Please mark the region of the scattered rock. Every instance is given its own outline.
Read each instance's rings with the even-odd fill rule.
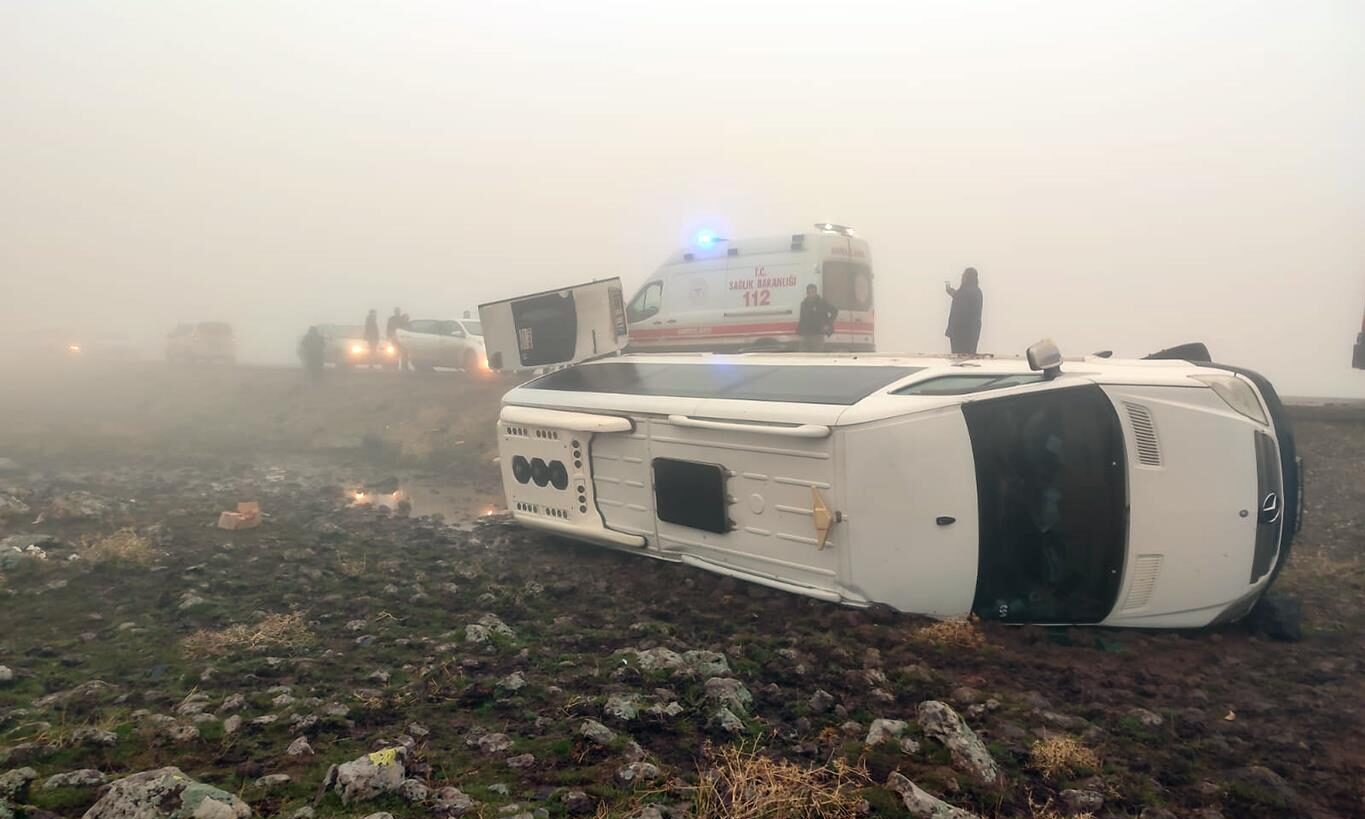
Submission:
[[[656,647],[644,651],[628,650],[622,653],[633,655],[638,667],[645,672],[665,671],[671,672],[674,676],[687,677],[708,677],[728,675],[731,671],[725,656],[717,652],[704,650],[690,650],[680,653],[662,647]]]
[[[44,789],[51,790],[62,788],[89,787],[97,787],[107,783],[107,776],[97,769],[80,769],[50,776],[44,783]]]
[[[509,757],[506,761],[507,766],[514,769],[526,769],[534,766],[536,759],[534,755],[527,753]]]
[[[71,706],[92,704],[114,695],[114,687],[97,679],[88,681],[74,688],[44,696],[34,702],[34,706],[38,708],[70,708]]]
[[[865,742],[865,746],[871,748],[895,738],[899,738],[908,727],[908,723],[902,720],[874,719],[869,729]]]
[[[7,801],[19,803],[26,800],[30,783],[36,780],[38,776],[37,772],[31,767],[24,767],[8,771],[0,777],[0,803]]]
[[[527,683],[524,674],[520,671],[515,671],[500,680],[497,685],[501,688],[510,692],[516,692],[526,687]]]
[[[306,737],[300,736],[293,740],[286,750],[286,755],[292,757],[310,756],[314,754],[314,751]]]
[[[822,714],[830,710],[833,706],[835,701],[832,695],[822,689],[816,691],[811,697],[808,704],[812,713],[818,714]]]
[[[900,795],[908,813],[917,819],[980,819],[977,815],[955,807],[925,792],[899,772],[891,772],[886,785],[888,789]]]
[[[580,725],[578,733],[585,738],[594,743],[603,746],[608,745],[616,739],[615,733],[604,725],[594,720],[588,719]]]
[[[1060,798],[1068,813],[1073,814],[1095,813],[1102,808],[1105,800],[1103,795],[1093,790],[1066,789],[1060,792]]]
[[[372,799],[385,793],[396,793],[405,779],[405,749],[400,747],[386,749],[363,756],[337,767],[333,786],[344,804]]]
[[[1135,720],[1144,727],[1153,728],[1161,726],[1164,722],[1164,718],[1160,715],[1152,711],[1139,707],[1135,706],[1127,709],[1127,715]]]
[[[229,735],[237,732],[240,728],[242,724],[242,716],[234,714],[223,720],[223,728],[224,734]]]
[[[406,801],[414,804],[424,802],[430,797],[430,790],[424,783],[417,779],[409,778],[402,782],[397,791],[398,795]]]
[[[920,703],[917,709],[917,719],[924,734],[943,743],[949,750],[956,768],[970,775],[978,782],[984,785],[996,785],[1000,779],[999,768],[982,741],[950,706],[939,701],[929,700]]]
[[[363,819],[394,819],[393,813],[385,812],[377,812],[368,815]]]
[[[54,520],[67,520],[86,519],[102,517],[111,511],[110,503],[88,492],[82,491],[73,491],[54,498],[48,508],[47,517]]]
[[[489,754],[500,753],[508,750],[512,747],[513,741],[507,734],[501,733],[492,733],[481,736],[477,741],[478,746],[482,752]]]
[[[40,742],[25,742],[0,750],[0,765],[16,764],[43,759],[54,754],[60,749],[56,745]]]
[[[117,744],[118,736],[113,732],[97,728],[93,726],[82,726],[73,730],[69,736],[73,744],[88,747],[92,746],[111,747]]]
[[[628,764],[618,769],[616,775],[618,779],[625,784],[648,783],[656,781],[662,776],[658,767],[651,763],[643,761],[636,761]]]
[[[735,734],[741,733],[745,727],[743,721],[728,708],[721,706],[714,715],[713,719],[719,726],[723,730],[728,733]]]
[[[84,815],[84,819],[157,819],[162,816],[171,819],[248,819],[252,812],[249,806],[230,793],[212,786],[195,781],[174,766],[133,774],[114,782],[105,793]]]
[[[748,707],[752,702],[752,696],[745,686],[739,681],[732,678],[713,677],[705,681],[704,688],[706,697],[719,703],[734,713],[741,714],[747,713]]]
[[[270,790],[289,784],[293,778],[286,774],[271,774],[257,779],[255,783],[257,787]]]
[[[623,721],[635,720],[639,712],[639,696],[634,694],[612,694],[608,698],[603,708],[603,712],[606,716]]]
[[[561,798],[566,810],[571,815],[584,815],[594,811],[595,805],[592,799],[584,790],[571,790],[564,793]]]
[[[472,810],[476,804],[474,800],[455,787],[447,786],[437,790],[432,799],[432,804],[436,811],[455,817],[461,816]]]
[[[219,713],[235,711],[242,709],[246,704],[245,696],[241,693],[236,693],[224,699],[217,710]]]
[[[0,684],[8,683],[13,681],[15,677],[13,670],[6,666],[0,664]]]

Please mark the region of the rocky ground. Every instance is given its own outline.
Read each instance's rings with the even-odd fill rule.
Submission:
[[[1288,643],[1242,625],[1191,634],[959,625],[840,608],[692,570],[545,539],[485,514],[497,487],[490,429],[502,383],[355,373],[310,389],[292,371],[147,369],[69,370],[7,377],[0,414],[0,816],[126,816],[859,816],[1343,817],[1365,814],[1365,606],[1365,417],[1302,418],[1298,425],[1310,488],[1307,526],[1279,588],[1303,602],[1303,640]],[[452,500],[438,517],[419,504],[379,508],[356,497],[417,484]],[[215,528],[219,512],[256,499],[265,515],[260,527],[232,532]]]

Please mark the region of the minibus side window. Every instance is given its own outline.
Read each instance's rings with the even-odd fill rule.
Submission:
[[[628,321],[633,323],[644,320],[658,313],[660,309],[662,286],[662,282],[657,281],[646,284],[630,303],[627,308]]]

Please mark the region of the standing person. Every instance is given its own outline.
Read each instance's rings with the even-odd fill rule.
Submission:
[[[364,337],[368,348],[370,365],[372,366],[379,361],[379,330],[376,310],[370,309],[367,315],[364,328]]]
[[[821,352],[824,348],[825,340],[833,331],[833,323],[839,311],[821,297],[815,284],[809,284],[806,289],[806,296],[800,306],[800,316],[796,332],[800,338],[799,347],[800,352]]]
[[[394,342],[400,356],[399,363],[399,368],[400,372],[409,371],[416,371],[411,362],[408,349],[403,345],[399,344],[396,335],[396,330],[410,330],[411,325],[410,316],[406,313],[401,313],[398,318],[395,328],[395,337]]]
[[[320,379],[324,371],[325,341],[323,337],[316,326],[311,326],[299,344],[299,354],[305,369],[312,380],[316,381]]]
[[[395,307],[393,313],[387,318],[386,323],[385,333],[387,340],[396,344],[396,330],[399,328],[402,317],[400,308]]]
[[[982,324],[983,295],[978,283],[978,273],[975,268],[969,267],[963,271],[959,288],[953,288],[949,282],[945,281],[945,290],[952,299],[948,324],[945,334],[950,339],[951,353],[976,355]]]

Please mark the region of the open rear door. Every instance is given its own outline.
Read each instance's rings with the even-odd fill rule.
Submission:
[[[628,341],[628,329],[621,282],[617,277],[580,285],[484,304],[479,307],[489,367],[494,370],[514,371],[574,363],[589,358],[621,351]]]

